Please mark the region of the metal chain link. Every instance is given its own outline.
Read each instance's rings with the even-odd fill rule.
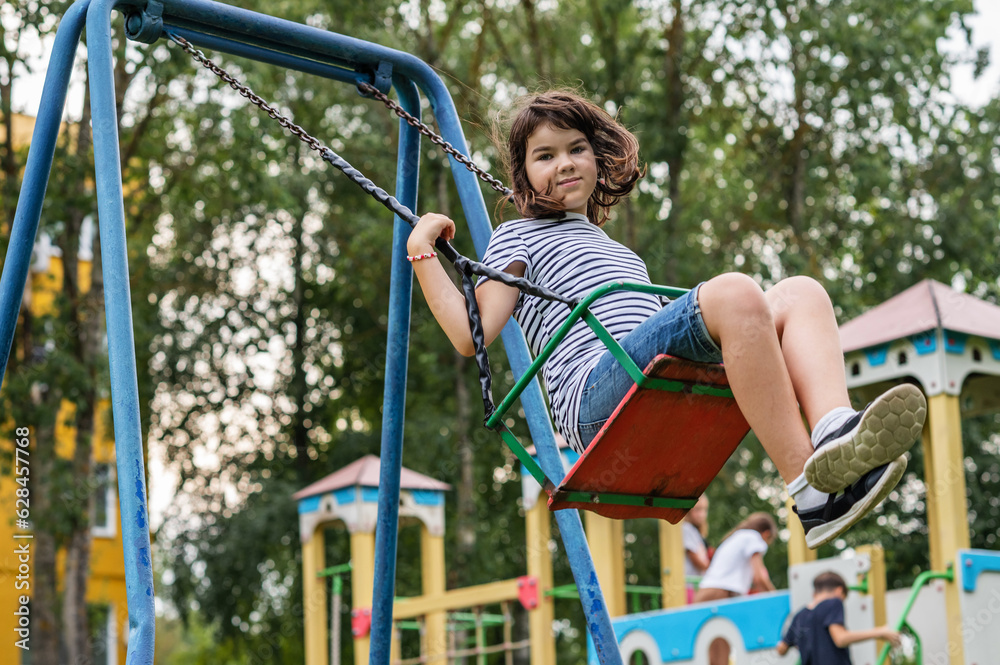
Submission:
[[[483,396],[484,407],[487,421],[495,410],[491,392],[491,374],[472,275],[480,275],[512,286],[528,294],[574,307],[580,299],[569,298],[527,280],[471,260],[461,255],[444,239],[439,238],[435,245],[445,258],[451,261],[461,274]],[[294,135],[364,190],[410,225],[415,226],[419,219],[413,212],[362,174],[336,153],[291,120],[205,55],[184,38],[168,32],[168,36],[194,59]],[[499,191],[509,193],[499,181],[480,169],[446,141],[367,83],[360,83],[360,87],[385,103],[399,116]]]
[[[322,152],[324,145],[250,89],[218,65],[184,38],[168,32],[168,37],[176,43],[202,65],[280,124],[284,128],[299,138],[312,149],[318,152]],[[357,87],[364,92],[373,96],[419,132],[424,135],[498,192],[506,196],[513,193],[501,181],[482,169],[424,123],[406,111],[386,95],[367,82],[359,82]]]
[[[197,61],[236,91],[262,110],[270,117],[291,133],[299,138],[313,150],[321,153],[326,149],[321,141],[312,136],[255,93],[247,86],[236,79],[204,54],[184,38],[171,33],[167,33],[169,37]]]
[[[326,161],[338,169],[364,190],[413,227],[420,219],[412,211],[366,177],[335,152],[296,124],[213,61],[184,38],[168,32],[169,37],[201,64],[258,107],[287,130],[298,137]],[[462,272],[484,276],[517,288],[525,293],[574,307],[580,299],[567,297],[520,277],[490,267],[462,256],[446,241],[439,239],[435,247]]]
[[[483,170],[466,156],[460,152],[451,144],[421,121],[406,111],[382,92],[367,82],[358,82],[357,87],[364,92],[369,94],[382,103],[419,132],[430,139],[432,143],[441,147],[443,151],[450,155],[498,192],[506,196],[512,195],[512,191],[503,184],[500,180]]]

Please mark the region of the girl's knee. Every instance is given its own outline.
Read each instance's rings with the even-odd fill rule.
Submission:
[[[699,292],[699,303],[703,310],[723,310],[731,316],[738,313],[743,316],[767,313],[771,311],[764,293],[760,286],[750,277],[741,273],[725,273],[709,280],[703,284]]]
[[[698,295],[703,320],[710,335],[718,344],[732,344],[736,339],[760,334],[767,330],[774,332],[776,330],[770,306],[764,293],[758,284],[750,277],[737,273],[728,273],[713,278],[702,285]]]
[[[824,287],[816,280],[807,276],[795,276],[784,279],[767,292],[767,298],[774,310],[779,311],[809,305],[832,306],[829,295]]]

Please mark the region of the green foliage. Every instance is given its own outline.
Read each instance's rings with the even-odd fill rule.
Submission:
[[[216,617],[217,623],[212,627],[217,637],[234,646],[234,653],[250,657],[255,662],[294,662],[303,658],[301,637],[303,628],[301,561],[296,545],[298,541],[297,526],[287,515],[296,513],[291,494],[297,488],[286,481],[273,478],[263,484],[263,488],[251,495],[240,511],[227,511],[210,525],[197,530],[198,540],[189,539],[189,532],[182,532],[169,543],[168,558],[172,577],[171,590],[175,596],[198,598],[195,605],[178,604],[187,627],[199,623],[199,616]],[[179,574],[182,562],[196,570],[196,575]]]
[[[182,626],[180,622],[157,618],[157,637],[156,662],[162,662],[166,665],[180,665],[184,664],[201,665],[237,665],[247,662],[236,651],[231,642],[218,643],[215,623],[199,615],[186,626]]]
[[[995,249],[1000,243],[997,149],[1000,102],[967,109],[948,94],[954,59],[938,47],[946,32],[972,12],[970,0],[751,1],[425,2],[409,2],[251,2],[243,6],[412,52],[435,67],[453,95],[476,158],[494,169],[499,160],[489,138],[493,113],[521,93],[555,84],[578,87],[636,131],[649,169],[632,201],[618,209],[607,231],[645,257],[654,281],[689,286],[720,272],[739,269],[765,285],[802,273],[823,281],[844,321],[929,276],[995,302],[1000,294]],[[157,536],[158,557],[169,571],[159,589],[183,618],[169,662],[245,662],[255,659],[301,660],[301,567],[293,492],[380,447],[392,216],[171,43],[162,42],[121,52],[134,76],[123,111],[122,137],[132,289],[144,432],[176,480],[178,493]],[[454,355],[416,288],[411,326],[404,465],[454,485],[446,506],[449,585],[475,584],[525,573],[519,466],[480,425],[474,365]],[[390,192],[395,175],[398,121],[347,86],[233,57],[208,54]],[[928,562],[922,460],[916,450],[901,489],[845,538],[821,549],[821,557],[869,542],[886,542],[891,586],[907,584]],[[709,490],[712,545],[750,512],[765,510],[784,520],[783,485],[760,446],[752,437],[734,454]],[[997,419],[982,416],[965,424],[973,544],[995,549],[998,521]],[[418,211],[442,210],[459,220],[458,249],[472,255],[444,155],[424,141]],[[656,585],[660,576],[655,523],[628,522],[625,560],[630,583]],[[91,165],[83,162],[55,171],[45,216],[51,220],[94,202],[71,199]],[[559,600],[559,662],[582,660],[584,622],[577,603]],[[396,595],[420,593],[417,531],[407,526],[400,534]],[[37,371],[71,397],[93,367],[56,352]],[[766,559],[776,584],[785,584],[785,544],[776,541]],[[326,559],[331,565],[349,560],[346,537],[331,529]],[[499,346],[491,350],[498,395],[513,382]],[[41,375],[13,375],[4,384],[10,394],[26,395]],[[52,4],[26,5],[43,32],[52,30]],[[566,557],[556,556],[556,584],[571,582]],[[57,340],[63,322],[44,323]]]

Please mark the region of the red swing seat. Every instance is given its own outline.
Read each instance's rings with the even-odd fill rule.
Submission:
[[[701,495],[751,428],[733,398],[711,394],[696,394],[699,388],[728,389],[729,383],[722,365],[697,363],[661,354],[653,359],[643,372],[648,377],[683,383],[682,391],[674,391],[633,386],[601,430],[550,497],[548,504],[551,510],[570,508],[585,509],[613,519],[657,518],[677,524],[691,507],[654,507],[652,499],[682,499],[693,501]],[[600,495],[627,495],[634,503],[627,505],[602,501]]]

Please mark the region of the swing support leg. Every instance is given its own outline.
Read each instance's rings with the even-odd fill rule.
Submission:
[[[595,649],[599,663],[603,665],[622,665],[621,655],[611,622],[607,605],[599,585],[593,561],[578,510],[555,510],[555,517],[583,607],[587,630]],[[535,444],[540,464],[546,476],[554,482],[563,478],[565,474],[538,381],[534,378],[524,389],[521,398],[532,439]],[[520,328],[511,320],[506,325],[502,334],[509,360],[514,373],[523,377],[532,362]]]
[[[94,0],[87,12],[88,63],[99,220],[114,428],[129,616],[128,663],[152,663],[155,637],[154,592],[134,338],[130,292],[114,74],[114,62],[111,29],[111,13],[119,0]]]
[[[128,662],[152,663],[155,625],[152,573],[136,371],[129,291],[122,193],[109,19],[114,2],[77,0],[64,15],[57,31],[25,170],[0,287],[0,373],[5,373],[38,226],[74,60],[85,20],[88,28],[88,47],[97,185],[115,432],[125,560],[129,621]]]
[[[412,287],[412,270],[405,259],[407,255],[406,243],[411,229],[405,221],[396,216],[394,226],[390,280],[390,293],[381,450],[381,458],[376,535],[375,570],[369,662],[373,665],[383,665],[390,662],[400,486]],[[415,129],[400,120],[400,136],[398,152],[397,199],[412,210],[416,207],[420,136]],[[420,105],[416,89],[412,82],[400,79],[394,82],[401,103],[410,113],[419,114]]]

